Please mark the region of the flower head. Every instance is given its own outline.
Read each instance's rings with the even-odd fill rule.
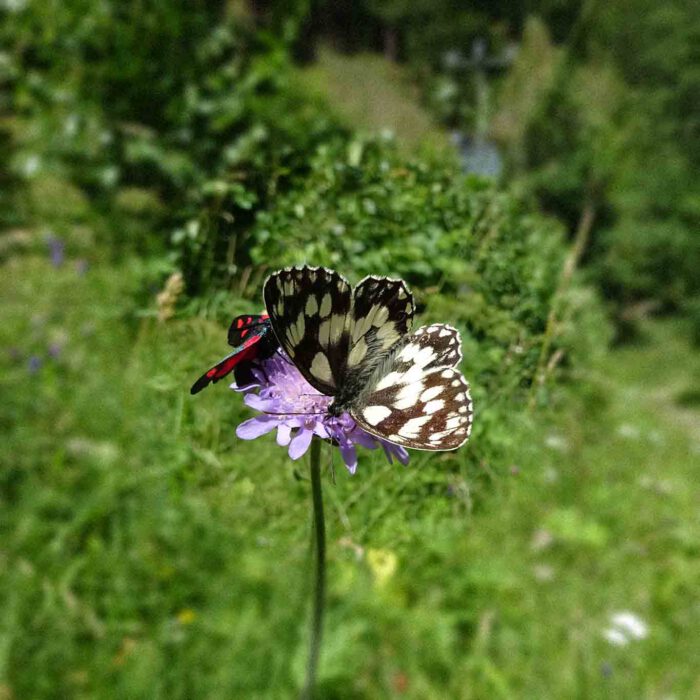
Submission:
[[[648,628],[646,622],[640,617],[634,613],[629,611],[621,611],[612,615],[610,619],[611,624],[602,634],[608,642],[616,646],[625,646],[632,641],[645,639],[648,635]]]
[[[395,456],[403,465],[408,463],[408,453],[404,448],[372,435],[358,427],[350,415],[345,413],[338,417],[329,416],[328,410],[333,398],[320,393],[307,382],[296,367],[281,350],[252,371],[254,382],[241,388],[233,383],[232,388],[243,393],[245,404],[261,413],[237,426],[236,434],[239,438],[248,440],[256,438],[277,429],[277,444],[287,447],[290,458],[296,460],[306,453],[314,436],[331,441],[339,447],[343,461],[350,472],[354,473],[357,467],[357,454],[356,449],[358,445],[371,449],[382,447],[390,463]]]

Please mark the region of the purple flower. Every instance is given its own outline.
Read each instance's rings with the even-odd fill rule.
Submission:
[[[38,355],[33,355],[28,358],[27,368],[30,374],[34,374],[39,371],[43,363],[42,359]]]
[[[408,453],[404,448],[372,435],[358,427],[350,415],[346,413],[337,418],[327,414],[332,397],[321,394],[306,381],[296,367],[283,352],[279,352],[252,371],[255,381],[250,385],[239,387],[234,384],[230,387],[244,394],[244,403],[261,413],[237,426],[236,434],[240,438],[249,441],[277,429],[277,444],[288,448],[290,459],[297,460],[306,453],[314,436],[331,441],[339,447],[342,458],[350,473],[355,473],[357,466],[357,445],[372,449],[382,447],[390,463],[394,457],[404,464],[408,462]]]
[[[54,267],[60,267],[64,260],[64,243],[61,239],[54,235],[50,235],[46,238],[49,249],[51,262]]]

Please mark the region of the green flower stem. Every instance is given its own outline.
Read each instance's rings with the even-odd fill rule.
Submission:
[[[314,696],[318,663],[321,645],[326,582],[325,559],[325,525],[322,496],[320,453],[321,449],[321,440],[314,436],[311,443],[310,456],[310,465],[314,522],[314,538],[316,547],[314,588],[310,638],[310,647],[306,680],[301,696],[303,700],[311,700]]]

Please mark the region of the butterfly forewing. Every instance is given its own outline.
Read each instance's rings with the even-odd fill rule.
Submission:
[[[413,297],[403,281],[369,276],[360,282],[354,290],[350,330],[350,343],[347,367],[350,373],[360,371],[363,366],[373,366],[384,356],[403,338],[410,329],[414,312]]]
[[[228,341],[229,345],[235,348],[241,345],[252,336],[264,329],[269,323],[267,314],[261,314],[255,315],[245,314],[234,318],[229,328],[228,335]]]
[[[353,403],[350,410],[352,416],[363,429],[397,444],[424,450],[448,450],[457,448],[467,440],[471,431],[473,409],[468,383],[456,366],[462,358],[458,331],[441,323],[419,329],[397,347]]]
[[[350,316],[352,303],[351,288],[348,282],[336,272],[322,268],[301,267],[282,270],[272,275],[266,280],[263,291],[264,301],[275,333],[280,344],[310,384],[326,395],[335,395],[342,384],[348,357]]]

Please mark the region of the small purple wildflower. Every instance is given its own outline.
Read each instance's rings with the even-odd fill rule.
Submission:
[[[394,457],[403,464],[407,464],[409,456],[404,448],[372,435],[358,427],[350,415],[346,413],[337,418],[327,414],[332,397],[321,394],[309,384],[283,352],[279,352],[264,362],[261,369],[253,369],[255,382],[247,386],[239,387],[234,384],[230,387],[244,394],[244,402],[250,407],[262,413],[240,424],[236,431],[237,437],[247,440],[254,439],[277,429],[277,445],[287,447],[290,458],[296,461],[306,453],[314,436],[332,441],[339,447],[342,458],[350,473],[354,474],[357,467],[357,445],[372,449],[382,447],[390,463]]]
[[[28,358],[27,368],[30,374],[34,374],[39,371],[44,361],[37,355],[33,355]]]
[[[64,258],[64,242],[54,234],[48,236],[46,240],[49,250],[51,262],[54,267],[59,267],[63,264]]]

